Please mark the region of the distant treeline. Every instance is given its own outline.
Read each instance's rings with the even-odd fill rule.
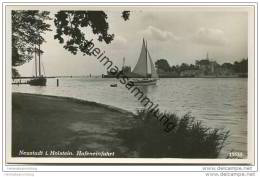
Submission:
[[[246,58],[241,59],[240,61],[236,61],[232,63],[227,62],[222,64],[217,63],[216,61],[211,60],[207,59],[197,60],[196,59],[195,64],[191,64],[183,63],[179,65],[174,65],[170,66],[169,62],[165,59],[160,59],[155,62],[156,68],[160,78],[164,78],[193,77],[248,77],[248,59]],[[129,77],[138,77],[138,75],[137,75],[131,71],[131,67],[129,66],[123,66],[122,71]],[[112,74],[108,72],[104,77],[114,77],[113,74]]]
[[[200,70],[201,68],[201,66],[206,66],[211,64],[212,63],[208,60],[196,60],[195,64],[191,64],[183,63],[180,65],[176,65],[170,66],[167,60],[165,59],[160,59],[155,62],[155,64],[156,66],[159,71],[169,72],[173,72],[180,73],[183,71],[190,70]],[[218,62],[214,62],[214,67],[217,68],[221,68],[226,70],[230,70],[234,72],[235,73],[247,73],[248,71],[248,59],[244,59],[243,57],[243,59],[239,61],[234,61],[236,62],[232,63],[227,62],[222,64],[223,65],[216,63]]]
[[[229,63],[227,62],[222,64],[218,64],[216,61],[212,61],[208,59],[197,60],[196,59],[195,64],[191,64],[183,63],[180,65],[176,65],[170,66],[167,60],[165,59],[160,59],[155,62],[155,64],[160,77],[247,77],[248,67],[248,59],[243,59],[239,61],[235,61],[234,63]]]

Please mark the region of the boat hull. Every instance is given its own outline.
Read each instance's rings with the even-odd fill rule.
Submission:
[[[33,79],[28,81],[28,84],[34,86],[46,86],[47,79],[44,77],[37,77],[39,78],[35,78]]]
[[[140,80],[132,80],[132,81],[135,87],[136,86],[141,86],[152,85],[156,85],[157,79],[142,79]]]

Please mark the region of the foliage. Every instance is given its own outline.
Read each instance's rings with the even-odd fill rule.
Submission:
[[[229,131],[226,131],[218,129],[213,129],[203,126],[201,122],[197,121],[189,114],[187,114],[180,118],[174,114],[168,113],[165,114],[170,120],[176,124],[175,128],[170,132],[166,133],[162,130],[162,126],[153,113],[146,110],[142,110],[137,113],[135,118],[137,119],[133,124],[131,129],[123,130],[119,132],[118,136],[124,139],[124,142],[129,149],[133,151],[137,151],[137,153],[140,157],[147,158],[147,157],[154,158],[160,158],[164,157],[173,158],[217,158],[220,152],[224,145],[226,140],[229,135]]]
[[[155,65],[157,68],[158,69],[162,70],[166,72],[170,71],[170,66],[167,60],[165,59],[160,59],[156,61],[155,64]]]
[[[18,69],[12,68],[12,77],[20,77],[20,75],[18,71],[16,70]]]
[[[129,20],[130,12],[131,11],[123,11],[122,13],[122,17],[125,21]]]
[[[208,60],[196,60],[195,65],[191,64],[183,63],[181,65],[177,65],[169,66],[168,61],[165,59],[160,59],[155,62],[155,63],[158,69],[165,72],[170,72],[168,71],[174,72],[179,74],[183,71],[194,70],[199,70],[199,66],[201,65],[208,66],[210,69],[210,61]],[[243,59],[240,61],[236,61],[232,64],[227,62],[220,65],[216,62],[215,63],[215,68],[219,70],[228,70],[234,73],[247,73],[248,71],[248,59]]]
[[[230,63],[224,63],[220,66],[225,69],[229,69],[232,70],[233,69],[233,65]]]
[[[65,43],[63,47],[75,55],[80,50],[83,54],[92,55],[88,51],[88,41],[85,36],[86,31],[87,31],[86,27],[91,27],[93,34],[97,35],[99,41],[105,41],[108,45],[113,39],[115,34],[108,34],[109,25],[107,21],[107,16],[105,12],[101,11],[59,11],[55,16],[54,22],[56,27],[56,34],[53,38],[59,40],[60,43]],[[67,36],[67,40],[64,39],[65,36]]]
[[[108,34],[109,27],[109,23],[107,21],[107,14],[103,11],[59,11],[55,16],[54,22],[56,27],[56,33],[53,39],[57,39],[62,44],[64,44],[63,47],[70,52],[75,55],[80,51],[85,55],[91,55],[88,50],[88,40],[86,36],[89,28],[91,29],[93,34],[97,36],[97,38],[100,42],[104,41],[108,45],[114,38],[114,34]],[[129,19],[130,11],[122,11],[122,17],[125,21]]]
[[[12,13],[12,66],[19,66],[31,60],[34,52],[40,52],[35,49],[35,45],[39,45],[41,44],[45,41],[43,37],[42,36],[45,32],[46,31],[50,31],[50,25],[44,22],[47,20],[52,20],[49,16],[49,12],[47,11],[29,10],[13,10]]]
[[[61,43],[65,43],[64,48],[74,54],[79,50],[85,54],[89,54],[87,50],[87,41],[83,32],[84,28],[89,27],[92,29],[93,34],[98,36],[98,41],[105,41],[108,45],[113,39],[115,34],[108,34],[109,25],[107,21],[107,16],[105,12],[101,11],[59,11],[55,16],[54,22],[56,27],[56,33],[53,39],[57,39]],[[46,31],[51,31],[50,24],[44,22],[48,20],[51,20],[49,11],[29,10],[13,10],[12,13],[12,66],[19,66],[29,61],[33,58],[33,53],[38,52],[44,53],[35,47],[45,42],[43,35]],[[125,21],[129,19],[130,11],[122,11],[122,17]]]
[[[239,62],[234,62],[233,67],[234,71],[237,73],[247,73],[248,71],[248,59],[243,59]]]
[[[126,73],[130,73],[131,71],[131,66],[124,66],[123,68],[123,72]]]

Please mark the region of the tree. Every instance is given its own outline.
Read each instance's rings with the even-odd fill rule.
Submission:
[[[109,25],[107,21],[107,16],[105,12],[101,11],[60,11],[55,14],[54,24],[55,22],[56,32],[54,39],[58,39],[60,43],[64,44],[64,48],[74,54],[77,54],[78,50],[86,54],[90,55],[87,50],[87,45],[86,47],[88,41],[85,36],[87,28],[91,29],[93,34],[96,35],[99,41],[105,41],[108,45],[113,39],[115,34],[108,34]],[[29,61],[33,58],[33,53],[38,52],[44,53],[35,48],[36,45],[40,45],[45,41],[42,35],[47,31],[51,31],[49,24],[45,23],[46,20],[52,20],[49,16],[50,12],[46,11],[30,10],[16,10],[12,12],[12,67],[19,66]],[[122,17],[125,21],[129,19],[130,11],[122,11]]]
[[[171,71],[171,68],[167,60],[165,59],[160,59],[156,61],[155,64],[157,68],[166,72],[167,72]]]
[[[13,67],[22,65],[26,62],[30,61],[33,57],[33,53],[36,52],[40,52],[34,48],[36,45],[40,45],[45,41],[43,37],[42,36],[45,32],[46,31],[50,31],[50,25],[44,22],[44,21],[52,19],[49,16],[49,12],[45,11],[31,10],[14,10],[16,11],[12,11],[12,65]],[[14,75],[17,75],[17,70],[13,69],[15,70],[12,70]],[[41,53],[44,51],[40,51]]]
[[[171,67],[171,72],[177,72],[176,66],[174,65],[172,66]]]
[[[223,63],[221,66],[222,68],[232,70],[233,69],[233,65],[230,63]]]
[[[189,65],[185,63],[182,63],[180,67],[181,72],[182,71],[189,70]]]
[[[89,41],[86,36],[88,29],[91,29],[93,34],[97,36],[97,38],[100,42],[104,41],[108,45],[114,38],[114,34],[108,34],[109,25],[107,21],[107,14],[102,11],[59,11],[55,16],[54,22],[56,27],[56,34],[53,39],[57,39],[62,44],[64,44],[63,47],[70,52],[75,55],[80,51],[85,55],[91,55],[88,50],[88,43]],[[130,11],[122,11],[122,17],[125,21],[129,19]]]
[[[18,69],[12,68],[12,76],[15,77],[20,77],[20,75],[18,71],[16,70]]]
[[[130,73],[131,71],[131,66],[124,66],[123,68],[123,72],[126,73]]]
[[[247,73],[248,71],[248,59],[244,59],[244,58],[239,62],[234,62],[233,67],[234,67],[234,71],[237,73]]]
[[[131,11],[123,11],[122,13],[122,17],[125,21],[129,20],[130,12]]]

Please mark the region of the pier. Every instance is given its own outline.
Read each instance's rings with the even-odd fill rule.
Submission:
[[[12,77],[13,83],[12,81],[12,85],[28,84],[30,83],[27,81],[22,81],[22,79],[34,79],[37,77]],[[47,79],[48,78],[57,78],[53,76],[48,76],[50,77],[43,77]],[[16,83],[15,81],[16,79]]]

